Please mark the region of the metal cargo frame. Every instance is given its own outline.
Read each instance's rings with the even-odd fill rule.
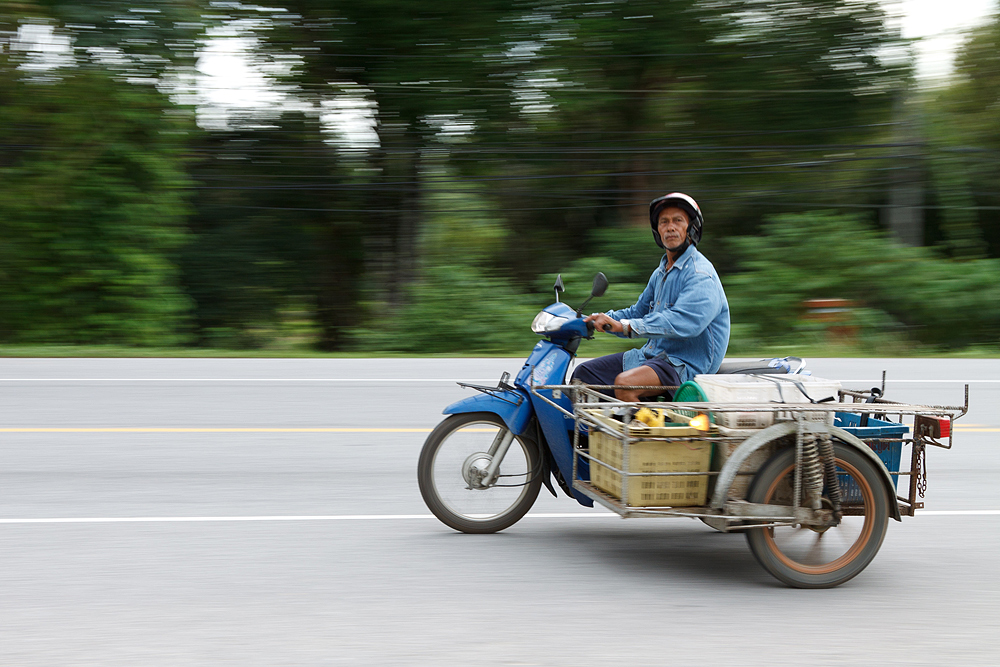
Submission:
[[[830,426],[806,421],[804,413],[841,412],[875,416],[902,424],[905,418],[912,418],[912,438],[857,438],[871,449],[871,440],[897,442],[911,447],[909,470],[885,471],[887,475],[909,477],[907,496],[900,495],[893,489],[899,516],[911,516],[925,505],[921,500],[926,492],[926,447],[931,446],[951,449],[953,429],[949,428],[946,443],[942,439],[939,418],[947,418],[952,424],[968,412],[968,388],[966,384],[964,406],[941,406],[908,404],[889,401],[870,391],[840,390],[837,402],[811,403],[781,403],[643,402],[627,403],[603,394],[600,390],[627,389],[678,389],[674,387],[620,387],[597,385],[570,384],[566,385],[532,385],[530,389],[533,394],[574,420],[572,488],[623,517],[678,517],[701,518],[723,531],[820,522],[822,511],[802,507],[800,501],[803,438],[809,433],[831,432]],[[709,487],[714,486],[724,471],[664,472],[630,471],[629,448],[634,441],[711,442],[714,448],[723,443],[739,443],[734,456],[748,439],[742,435],[723,435],[716,427],[698,436],[656,436],[636,430],[624,423],[621,432],[609,428],[591,417],[587,410],[641,406],[707,414],[719,412],[774,412],[776,423],[772,430],[780,424],[790,424],[784,430],[796,447],[795,488],[792,506],[750,504],[743,499],[723,497],[724,502],[694,507],[646,506],[640,507],[628,504],[628,479],[634,476],[709,476]],[[600,431],[622,441],[622,468],[616,468],[593,457],[580,441],[581,428]],[[617,498],[598,489],[580,475],[580,462],[585,460],[590,465],[600,465],[622,476],[622,496]],[[571,413],[539,391],[566,392],[574,408]],[[850,503],[844,503],[843,514],[854,514]],[[737,471],[736,475],[754,474]]]

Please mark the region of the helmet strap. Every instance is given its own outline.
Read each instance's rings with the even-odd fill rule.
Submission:
[[[675,248],[664,248],[675,257],[678,257],[684,253],[690,244],[690,240],[687,237],[680,245]]]

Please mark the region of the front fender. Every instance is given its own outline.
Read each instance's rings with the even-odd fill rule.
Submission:
[[[534,412],[527,392],[518,388],[510,391],[501,392],[502,398],[487,394],[480,394],[463,399],[448,406],[442,412],[447,415],[475,412],[486,412],[495,414],[501,418],[509,429],[516,435],[522,435],[530,422]],[[515,404],[520,400],[520,406]]]
[[[756,451],[777,439],[796,434],[798,426],[795,422],[786,422],[766,428],[747,439],[736,449],[723,466],[718,476],[710,506],[719,510],[724,507],[730,488],[744,462]],[[805,430],[817,434],[825,433],[856,449],[870,460],[880,472],[888,496],[891,516],[897,521],[901,521],[895,486],[889,473],[884,464],[874,452],[857,437],[840,428],[820,423],[805,422]]]

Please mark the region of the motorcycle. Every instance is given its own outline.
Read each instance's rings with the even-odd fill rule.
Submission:
[[[576,310],[559,299],[565,289],[560,275],[554,286],[556,301],[536,315],[530,329],[544,338],[536,344],[512,383],[506,372],[495,387],[458,383],[481,393],[454,403],[443,410],[447,416],[429,435],[420,454],[418,466],[419,489],[428,508],[443,523],[464,533],[493,533],[512,526],[530,510],[543,484],[553,496],[558,496],[552,482],[583,506],[593,507],[593,499],[573,488],[574,440],[576,425],[570,396],[558,389],[538,389],[538,385],[563,385],[582,340],[594,338],[594,326],[584,322],[583,310],[591,300],[604,295],[609,283],[603,272],[595,275],[590,296]],[[576,479],[589,480],[588,461],[577,460]],[[747,372],[746,365],[730,366],[719,372]],[[755,369],[759,372],[792,372],[787,367]]]
[[[684,383],[662,412],[651,403],[626,403],[598,393],[609,388],[565,383],[569,369],[583,339],[593,339],[594,328],[583,320],[583,307],[606,292],[608,280],[598,272],[589,297],[577,310],[558,300],[564,287],[560,276],[555,283],[556,301],[536,315],[530,328],[541,337],[512,383],[505,372],[495,387],[458,383],[480,393],[445,407],[446,418],[430,433],[419,456],[418,481],[425,504],[442,523],[464,533],[493,533],[510,527],[528,513],[543,485],[556,497],[555,485],[585,507],[597,502],[621,516],[695,517],[719,532],[745,531],[750,550],[766,570],[789,586],[826,589],[852,579],[870,563],[881,546],[890,519],[900,520],[921,508],[926,478],[924,452],[928,446],[951,448],[951,424],[968,412],[968,385],[963,406],[916,405],[885,400],[884,385],[865,391],[841,389],[839,383],[809,377],[803,360],[793,357],[752,362],[724,361],[716,375],[741,374],[744,379],[726,382],[706,376],[700,382],[717,387],[751,382],[773,388],[777,397],[709,401],[699,382]],[[703,454],[710,443],[711,471],[705,461],[681,468],[632,470],[629,454],[637,439],[662,443]],[[671,425],[638,424],[642,410],[670,415]],[[898,495],[894,476],[909,476],[908,495]],[[903,446],[910,447],[909,471],[900,467]],[[637,479],[651,486],[632,487]],[[608,421],[620,412],[621,422]],[[901,422],[912,417],[912,427]]]
[[[445,407],[446,418],[429,434],[418,460],[418,482],[423,499],[433,514],[443,523],[459,531],[469,533],[493,533],[509,527],[522,518],[532,506],[543,484],[556,497],[551,477],[565,493],[589,508],[594,500],[572,489],[573,453],[572,438],[576,423],[540,397],[539,393],[571,412],[570,398],[560,391],[532,391],[532,385],[562,384],[583,338],[593,339],[594,327],[583,320],[582,310],[593,298],[603,296],[609,284],[603,272],[595,276],[590,297],[575,311],[558,297],[565,289],[560,275],[554,285],[556,301],[536,315],[530,329],[545,338],[536,344],[511,385],[509,374],[505,372],[495,387],[458,383],[481,393]],[[588,470],[582,469],[577,474],[586,475]]]

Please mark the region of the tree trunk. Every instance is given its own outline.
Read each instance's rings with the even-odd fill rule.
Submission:
[[[360,225],[351,222],[331,221],[318,239],[319,253],[317,260],[319,271],[319,281],[317,293],[317,320],[321,329],[319,348],[325,351],[336,351],[344,349],[348,341],[346,335],[349,330],[357,325],[360,315],[358,304],[360,297],[360,287],[364,269],[364,248]]]

